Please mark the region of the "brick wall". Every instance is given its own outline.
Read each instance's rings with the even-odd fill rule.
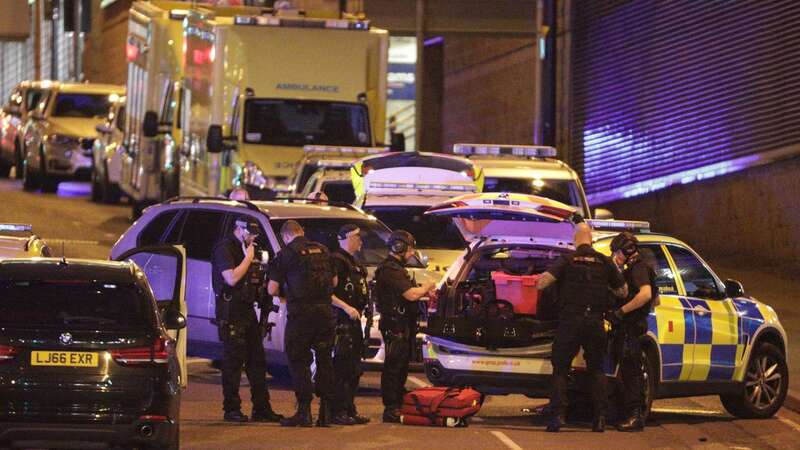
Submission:
[[[772,268],[783,274],[796,274],[800,269],[800,211],[800,157],[720,177],[671,188],[648,195],[604,205],[613,211],[618,218],[649,220],[654,230],[668,233],[684,240],[707,257],[735,261],[750,267],[758,265]]]
[[[535,104],[534,61],[536,50],[533,39],[474,37],[448,37],[444,41],[444,91],[442,108],[442,145],[447,149],[457,142],[533,143]]]
[[[125,84],[127,77],[127,62],[125,56],[125,42],[127,34],[128,21],[128,11],[132,0],[122,0],[114,3],[102,10],[98,8],[93,13],[92,33],[86,40],[86,45],[84,53],[84,73],[86,78],[92,82],[118,84]]]

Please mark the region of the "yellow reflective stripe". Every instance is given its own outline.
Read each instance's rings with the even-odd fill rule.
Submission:
[[[693,348],[693,366],[688,381],[703,381],[707,380],[710,367],[711,354],[712,344],[696,344],[692,346]],[[684,358],[684,362],[686,365],[686,361]]]
[[[747,365],[744,360],[745,345],[741,344],[737,345],[736,354],[736,368],[734,372],[733,379],[735,381],[742,381],[744,378],[744,373]]]
[[[736,316],[731,303],[727,301],[722,301],[708,300],[707,303],[711,311],[712,337],[712,344],[723,345],[736,345],[738,341],[738,317]],[[734,320],[730,320],[733,316]]]
[[[686,295],[686,291],[676,265],[670,254],[666,245],[662,244],[661,248],[667,259],[674,276],[675,281],[677,286],[679,295],[684,296]]]
[[[673,296],[662,296],[660,304],[656,309],[656,316],[658,336],[658,342],[664,344],[684,344],[685,334],[685,327],[683,307],[678,298]],[[670,321],[672,324],[672,331],[670,331]]]

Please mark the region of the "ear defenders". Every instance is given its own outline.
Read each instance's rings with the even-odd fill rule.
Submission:
[[[416,245],[415,240],[411,234],[403,230],[395,230],[390,236],[388,240],[388,244],[391,252],[397,254],[403,254],[411,247],[415,247]]]

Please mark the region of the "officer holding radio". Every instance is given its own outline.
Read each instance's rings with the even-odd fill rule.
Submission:
[[[253,307],[256,302],[269,300],[257,297],[264,294],[264,277],[252,276],[253,270],[260,270],[260,261],[255,259],[255,242],[259,228],[258,223],[251,217],[243,215],[236,218],[232,234],[215,245],[212,255],[212,284],[216,299],[216,317],[220,339],[223,345],[222,375],[224,420],[231,422],[248,422],[248,417],[241,412],[241,402],[239,390],[242,369],[244,366],[251,388],[252,414],[249,420],[260,422],[278,422],[283,417],[272,411],[266,381],[266,360],[263,347],[263,336]],[[262,314],[268,314],[267,309],[262,309]]]
[[[415,254],[415,239],[411,234],[403,230],[395,230],[388,239],[389,253],[387,257],[378,267],[375,274],[376,305],[381,316],[379,327],[383,337],[385,349],[385,357],[381,380],[381,390],[384,407],[383,422],[400,423],[399,409],[402,405],[410,360],[416,340],[418,307],[416,303],[433,289],[434,285],[430,280],[417,287],[404,266]]]

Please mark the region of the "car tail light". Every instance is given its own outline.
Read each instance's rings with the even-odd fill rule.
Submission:
[[[3,345],[0,345],[0,363],[14,359],[19,351],[15,347]]]
[[[151,363],[158,363],[160,364],[167,363],[170,352],[170,342],[167,338],[159,337],[154,342],[152,346],[116,349],[110,352],[113,359],[117,362],[126,365],[135,365]]]
[[[540,212],[546,214],[552,215],[564,219],[569,218],[573,214],[572,211],[566,209],[560,208],[544,205],[535,208]]]
[[[170,419],[166,416],[158,415],[143,415],[145,416],[140,416],[139,420],[145,422],[168,422],[169,420]]]

